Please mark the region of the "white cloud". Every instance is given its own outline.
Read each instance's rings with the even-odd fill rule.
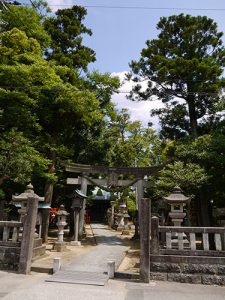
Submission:
[[[120,94],[114,94],[112,98],[112,100],[116,105],[117,109],[126,108],[129,110],[131,116],[131,120],[137,120],[142,122],[143,126],[147,127],[149,121],[153,122],[153,127],[158,130],[159,128],[158,118],[156,117],[150,117],[150,111],[153,109],[163,107],[163,105],[161,101],[156,99],[151,101],[139,101],[137,102],[126,99],[127,94],[123,93],[118,93]],[[131,81],[125,81],[125,74],[128,72],[127,71],[116,73],[112,73],[112,76],[117,76],[119,77],[122,84],[120,91],[127,91],[127,92],[131,91],[133,84]],[[147,82],[142,82],[141,84],[145,89],[147,85]]]
[[[74,1],[72,0],[47,0],[48,4],[54,14],[58,9],[70,8],[68,7],[72,6],[71,7],[74,5]]]

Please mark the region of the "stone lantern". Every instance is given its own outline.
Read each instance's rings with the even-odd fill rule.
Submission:
[[[33,198],[39,200],[37,201],[42,202],[44,201],[44,197],[40,197],[36,194],[35,194],[33,189],[33,185],[31,183],[27,185],[26,188],[25,192],[20,194],[21,195],[13,195],[12,197],[12,201],[14,204],[18,204],[19,203],[21,207],[18,211],[18,212],[20,215],[20,221],[23,222],[25,216],[27,211],[27,204],[29,200],[29,198]]]
[[[114,226],[114,219],[115,215],[114,217],[115,213],[115,206],[116,202],[114,201],[110,201],[111,207],[110,215],[109,220],[109,226],[112,227]]]
[[[76,246],[80,246],[82,242],[78,241],[79,222],[79,214],[84,204],[84,199],[85,199],[88,197],[81,192],[82,191],[76,190],[75,191],[71,197],[69,198],[72,198],[72,205],[71,207],[73,211],[74,217],[74,239],[75,240],[71,241],[71,245]]]
[[[123,215],[124,219],[124,228],[122,232],[122,235],[128,235],[130,234],[128,222],[130,217],[131,216],[127,213],[129,212],[125,212]]]
[[[21,208],[18,211],[18,212],[20,216],[20,222],[24,223],[25,217],[27,213],[28,202],[35,199],[35,200],[39,202],[39,206],[41,201],[42,205],[44,201],[44,197],[40,197],[36,194],[35,194],[33,189],[33,185],[31,183],[26,186],[26,190],[22,193],[19,195],[13,195],[12,198],[12,203],[16,206]],[[42,245],[42,240],[39,235],[35,232],[34,235],[33,254],[32,253],[33,258],[35,258],[40,257],[40,256],[45,254],[46,249],[46,245]],[[20,240],[22,237],[22,228],[20,228],[20,232],[19,234]],[[37,222],[38,213],[37,212],[35,223]]]
[[[57,218],[58,220],[56,224],[58,228],[58,238],[54,245],[54,250],[58,251],[59,252],[65,251],[66,247],[66,244],[63,239],[64,233],[64,227],[67,225],[66,220],[69,213],[65,210],[64,205],[60,205],[60,209],[56,212]]]
[[[127,204],[123,203],[121,205],[120,203],[119,209],[119,213],[117,214],[118,220],[118,224],[117,231],[123,231],[124,229],[124,224],[125,226],[124,219],[124,215],[126,212],[126,205]]]
[[[168,197],[164,197],[164,198],[171,208],[171,211],[169,212],[169,216],[172,220],[174,226],[179,226],[180,228],[182,221],[183,223],[184,218],[186,215],[185,211],[184,213],[184,208],[190,199],[190,198],[183,195],[180,187],[176,186],[173,191]]]

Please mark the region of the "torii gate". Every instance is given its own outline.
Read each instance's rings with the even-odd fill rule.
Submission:
[[[164,165],[160,165],[148,167],[113,167],[97,166],[68,163],[66,166],[66,171],[81,174],[81,176],[77,178],[67,178],[67,184],[81,184],[81,191],[85,196],[87,193],[87,185],[90,184],[98,186],[103,189],[108,190],[115,191],[115,187],[119,187],[121,188],[130,186],[136,183],[137,197],[137,201],[139,213],[138,212],[140,231],[140,281],[142,282],[149,283],[150,279],[150,228],[151,208],[149,199],[143,199],[144,187],[149,187],[153,186],[152,181],[145,181],[143,177],[155,175]],[[79,228],[80,234],[82,234],[84,222],[85,202],[82,211],[81,209],[80,218],[81,222]],[[89,177],[89,174],[104,174],[108,179],[94,179]],[[119,180],[119,175],[133,175],[135,179],[133,181],[129,180]]]
[[[68,172],[81,174],[81,176],[74,178],[67,178],[67,184],[81,185],[81,192],[85,195],[87,195],[87,185],[94,185],[100,187],[101,189],[110,191],[115,190],[116,187],[119,187],[119,190],[123,189],[127,187],[135,184],[137,192],[137,206],[140,207],[140,202],[143,197],[144,187],[152,187],[154,182],[144,180],[144,176],[152,176],[156,174],[160,170],[163,168],[163,165],[158,165],[147,167],[110,167],[102,166],[88,165],[73,163],[67,163],[64,169]],[[79,234],[82,235],[84,220],[85,207],[86,203],[85,202],[83,208],[80,212],[80,217]],[[105,175],[108,179],[94,179],[88,176],[91,174],[98,174]],[[121,175],[134,175],[134,180],[120,180],[119,177]]]

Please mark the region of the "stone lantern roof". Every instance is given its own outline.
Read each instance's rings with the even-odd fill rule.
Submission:
[[[76,198],[77,197],[82,198],[86,198],[88,197],[79,190],[77,189],[69,196],[67,197],[70,198]]]
[[[173,189],[173,191],[168,197],[164,197],[164,198],[168,203],[169,204],[176,204],[187,203],[190,198],[191,197],[186,197],[182,192],[181,188],[177,186]]]
[[[44,197],[40,197],[36,194],[35,194],[33,189],[33,185],[31,183],[27,185],[26,188],[25,192],[24,192],[19,195],[13,195],[12,198],[13,201],[18,202],[26,201],[30,198],[34,198],[41,202],[44,201]]]
[[[68,216],[69,214],[65,209],[64,205],[60,205],[60,209],[55,213],[59,216]]]

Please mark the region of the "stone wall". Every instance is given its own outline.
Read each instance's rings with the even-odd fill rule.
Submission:
[[[20,247],[13,247],[5,246],[1,246],[0,249],[0,269],[3,270],[9,270],[16,271],[18,270],[20,255]]]
[[[182,258],[180,262],[173,263],[164,261],[162,262],[158,261],[154,263],[152,260],[150,269],[151,271],[151,280],[159,280],[181,282],[186,283],[205,284],[212,285],[210,284],[219,285],[225,285],[225,264],[218,264],[198,263],[200,264],[193,263],[189,263],[182,262]]]

